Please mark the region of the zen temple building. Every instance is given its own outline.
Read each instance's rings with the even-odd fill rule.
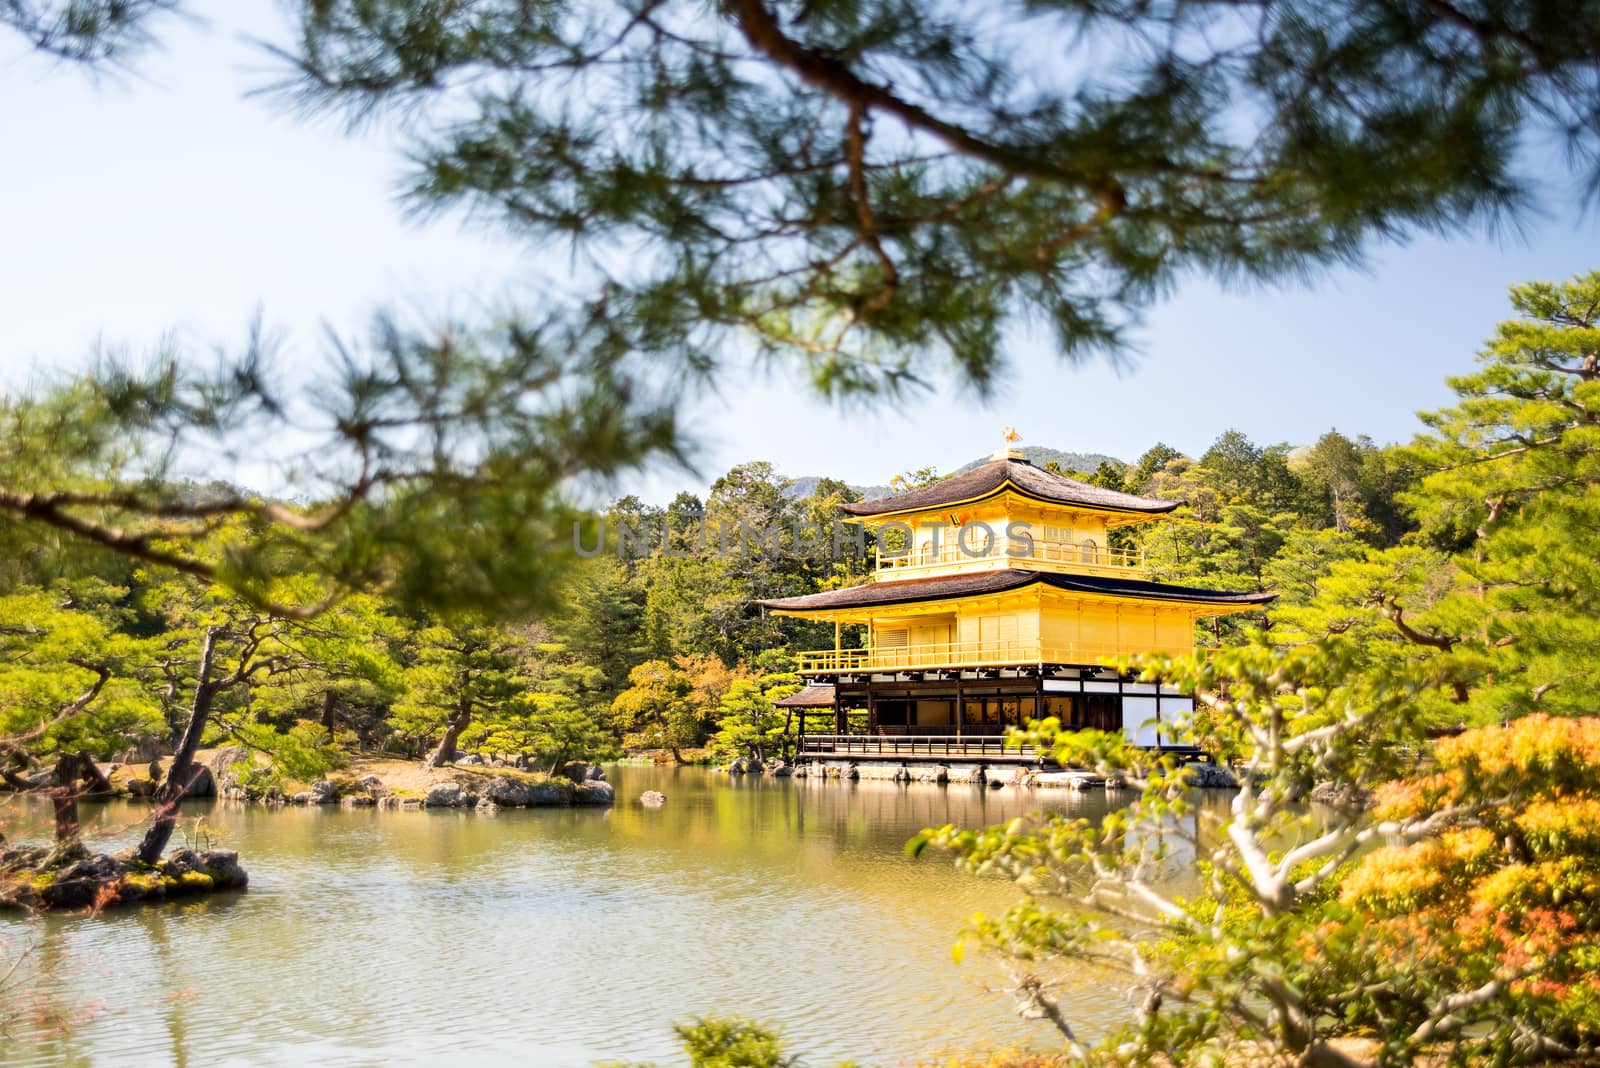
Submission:
[[[797,654],[807,687],[778,704],[799,715],[801,759],[1028,761],[1033,754],[1004,749],[1004,728],[1051,715],[1074,727],[1123,731],[1139,745],[1161,746],[1161,721],[1193,707],[1189,695],[1133,680],[1103,663],[1122,654],[1193,652],[1196,620],[1258,608],[1273,595],[1216,591],[1148,581],[1140,550],[1112,548],[1112,531],[1162,520],[1179,502],[1143,498],[1071,480],[1034,466],[1013,449],[970,471],[890,498],[840,506],[845,514],[876,532],[879,546],[873,581],[849,588],[758,602],[776,613],[835,623],[835,647]],[[864,627],[864,647],[842,647],[844,624]]]

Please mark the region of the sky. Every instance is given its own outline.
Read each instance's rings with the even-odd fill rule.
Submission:
[[[29,53],[19,42],[0,37],[0,386],[13,390],[80,363],[98,345],[150,348],[168,334],[198,347],[239,342],[256,310],[283,339],[286,360],[314,366],[325,328],[357,336],[380,305],[465,315],[562,275],[565,254],[515,243],[448,218],[422,222],[408,216],[395,195],[403,163],[400,142],[381,128],[351,135],[332,119],[307,120],[253,91],[273,81],[279,68],[250,37],[283,40],[283,27],[270,0],[234,0],[223,21],[168,23],[161,51],[142,57],[134,72],[96,78]],[[1148,310],[1129,367],[1062,362],[1045,337],[1019,337],[1001,387],[987,401],[945,380],[895,407],[840,408],[821,402],[783,372],[733,374],[685,419],[702,442],[693,472],[657,469],[613,488],[665,502],[681,487],[699,492],[732,464],[763,458],[787,476],[829,475],[859,484],[881,484],[896,472],[931,466],[947,472],[1000,446],[1003,427],[1016,426],[1025,443],[1133,459],[1158,440],[1196,455],[1225,430],[1238,429],[1260,443],[1307,444],[1329,428],[1383,442],[1408,439],[1418,427],[1414,413],[1449,403],[1446,375],[1466,372],[1498,320],[1508,317],[1507,288],[1520,280],[1561,280],[1600,267],[1600,213],[1584,212],[1567,176],[1551,172],[1542,211],[1513,232],[1469,234],[1374,246],[1363,269],[1330,269],[1301,284],[1228,290],[1205,278],[1188,279]]]

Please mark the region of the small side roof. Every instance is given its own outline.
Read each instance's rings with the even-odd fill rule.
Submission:
[[[992,460],[964,473],[946,478],[936,483],[886,498],[841,505],[840,510],[849,515],[861,517],[883,516],[927,510],[945,505],[980,500],[1003,493],[1008,487],[1021,495],[1045,502],[1127,513],[1162,514],[1174,510],[1181,502],[1146,498],[1085,483],[1049,472],[1017,455]]]
[[[832,708],[835,704],[835,688],[834,684],[811,683],[796,693],[773,702],[776,708]]]

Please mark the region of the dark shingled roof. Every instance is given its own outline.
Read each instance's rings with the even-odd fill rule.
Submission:
[[[835,703],[835,686],[831,684],[810,683],[796,693],[773,702],[777,708],[802,708],[833,707]]]
[[[952,503],[984,498],[1000,493],[1008,484],[1023,495],[1047,502],[1130,513],[1158,514],[1173,511],[1181,502],[1144,498],[1084,483],[1048,472],[1019,457],[993,460],[969,471],[914,490],[877,500],[841,505],[840,510],[847,514],[862,517],[894,514],[933,508]]]
[[[1264,604],[1276,598],[1274,594],[1219,591],[1157,583],[1141,580],[1013,569],[998,570],[896,581],[878,582],[803,596],[757,601],[761,606],[791,611],[808,611],[882,606],[1004,592],[1040,582],[1062,590],[1118,597],[1135,597],[1220,606],[1247,606]]]

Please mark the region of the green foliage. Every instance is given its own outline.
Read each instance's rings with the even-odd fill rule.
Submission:
[[[1480,371],[1450,381],[1460,400],[1454,407],[1423,415],[1430,430],[1418,438],[1409,454],[1424,476],[1406,498],[1428,539],[1450,551],[1461,589],[1459,616],[1446,633],[1454,642],[1477,649],[1494,681],[1473,695],[1478,719],[1502,718],[1535,709],[1571,713],[1589,712],[1600,679],[1589,651],[1600,632],[1600,464],[1595,458],[1600,434],[1590,413],[1600,402],[1600,272],[1561,284],[1537,283],[1513,287],[1510,298],[1520,317],[1501,324],[1480,359]]]
[[[519,694],[463,735],[464,740],[473,747],[491,752],[528,754],[551,774],[556,774],[568,760],[600,760],[615,755],[615,747],[594,716],[565,695],[527,691]]]
[[[411,118],[409,199],[425,209],[467,208],[540,246],[569,244],[593,269],[587,313],[629,335],[633,346],[694,370],[716,365],[731,335],[754,336],[763,354],[796,360],[826,393],[893,392],[927,376],[930,353],[981,389],[997,381],[1009,326],[1030,317],[1049,324],[1067,355],[1115,345],[1151,298],[1190,270],[1269,279],[1359,257],[1367,237],[1492,219],[1526,201],[1514,150],[1524,136],[1551,129],[1570,140],[1585,176],[1594,173],[1593,41],[1571,29],[1594,21],[1588,4],[1487,2],[1443,16],[1429,5],[1088,2],[1072,0],[938,8],[905,0],[734,0],[714,10],[689,0],[525,4],[514,0],[419,7],[404,0],[305,0],[284,89],[296,106],[328,106],[354,118],[392,107]]]
[[[23,746],[29,755],[42,760],[62,752],[84,752],[101,759],[145,736],[164,733],[160,705],[145,686],[154,672],[159,650],[156,644],[119,631],[94,604],[77,604],[67,590],[22,589],[0,597],[0,736]]]
[[[681,759],[680,750],[699,745],[705,736],[709,711],[707,704],[696,692],[689,674],[677,665],[663,660],[652,660],[639,665],[629,673],[630,687],[618,695],[612,706],[614,722],[628,744],[639,747],[668,749]]]
[[[1268,574],[1287,594],[1272,615],[1277,634],[1290,642],[1333,632],[1358,637],[1366,660],[1391,664],[1429,662],[1445,686],[1430,713],[1438,724],[1496,722],[1534,711],[1590,713],[1600,676],[1588,651],[1600,636],[1600,557],[1596,431],[1588,412],[1600,398],[1595,354],[1600,344],[1594,309],[1600,304],[1600,273],[1559,285],[1542,283],[1513,287],[1512,302],[1520,317],[1500,324],[1475,373],[1450,380],[1459,403],[1422,416],[1429,429],[1404,450],[1379,454],[1323,440],[1308,467],[1334,495],[1339,482],[1351,534],[1374,543],[1365,517],[1382,515],[1387,507],[1362,489],[1362,472],[1378,471],[1367,485],[1394,488],[1401,472],[1417,474],[1397,497],[1418,528],[1401,545],[1355,554],[1349,540],[1301,536]]]
[[[331,772],[346,766],[348,760],[346,747],[350,739],[333,736],[318,722],[301,719],[283,732],[257,723],[239,723],[230,734],[233,741],[268,755],[272,767],[258,772],[253,764],[246,770],[242,783],[246,788],[259,791],[270,785],[282,786],[285,779],[306,782],[324,778]]]
[[[1393,544],[1414,526],[1398,504],[1398,496],[1408,485],[1413,474],[1397,450],[1380,449],[1364,436],[1353,440],[1331,430],[1292,462],[1307,491],[1323,510],[1319,525],[1357,536],[1377,546]]]
[[[699,1017],[688,1023],[674,1025],[691,1068],[792,1068],[799,1063],[797,1058],[784,1053],[783,1045],[777,1032],[763,1025],[735,1018]],[[650,1068],[643,1065],[635,1065],[630,1068]],[[841,1063],[837,1068],[852,1068]]]
[[[1009,874],[1029,897],[1002,917],[975,917],[967,936],[1007,960],[1021,1006],[1055,1024],[1071,1052],[1093,1063],[1215,1065],[1249,1042],[1266,1054],[1311,1064],[1336,1062],[1334,1039],[1374,1035],[1384,1046],[1383,1063],[1406,1063],[1443,1043],[1455,1059],[1527,1057],[1591,1045],[1598,1033],[1589,963],[1600,910],[1600,839],[1593,832],[1600,719],[1524,719],[1508,730],[1486,727],[1439,745],[1436,766],[1421,761],[1425,724],[1417,698],[1438,683],[1422,669],[1378,669],[1343,639],[1278,651],[1264,644],[1199,658],[1151,661],[1145,675],[1197,693],[1194,716],[1175,726],[1180,737],[1237,759],[1241,785],[1221,826],[1203,823],[1171,758],[1138,750],[1116,735],[1064,732],[1048,721],[1031,733],[1058,758],[1120,775],[1141,787],[1139,800],[1097,822],[1067,816],[1023,817],[979,832],[947,827],[922,832],[908,848],[948,850],[973,872]],[[1089,966],[1133,987],[1133,1020],[1097,1041],[1086,1041],[1054,994],[1057,983]],[[1339,798],[1378,788],[1378,807],[1372,817],[1348,800],[1311,811],[1301,802],[1313,784],[1328,784]],[[1198,863],[1203,878],[1199,891],[1182,897],[1161,890],[1156,876],[1172,863]]]
[[[766,757],[772,754],[783,735],[784,717],[774,706],[773,702],[799,690],[800,684],[798,677],[791,675],[778,675],[758,679],[734,679],[719,702],[717,732],[712,741],[714,755],[724,759],[748,756],[756,752]]]
[[[378,593],[404,607],[438,610],[487,609],[502,615],[553,606],[577,513],[565,499],[574,481],[604,480],[653,458],[676,455],[677,437],[671,402],[633,379],[637,369],[600,324],[510,323],[476,331],[458,323],[415,331],[385,318],[364,347],[336,340],[324,373],[279,393],[267,346],[257,331],[242,353],[203,373],[185,352],[162,352],[144,363],[104,364],[93,373],[0,402],[0,529],[22,524],[68,532],[79,542],[216,584],[258,609],[294,618],[314,617],[354,589]],[[228,484],[196,485],[172,477],[174,458],[214,454],[271,456],[283,498],[273,499]]]
[[[0,26],[19,33],[32,47],[51,56],[92,66],[120,62],[150,46],[155,40],[151,26],[160,22],[160,16],[177,11],[177,0],[6,0],[0,4]]]
[[[676,1025],[674,1029],[682,1041],[685,1052],[694,1068],[788,1068],[795,1063],[793,1058],[784,1055],[780,1039],[775,1032],[753,1023],[717,1018],[699,1018],[691,1023]]]

